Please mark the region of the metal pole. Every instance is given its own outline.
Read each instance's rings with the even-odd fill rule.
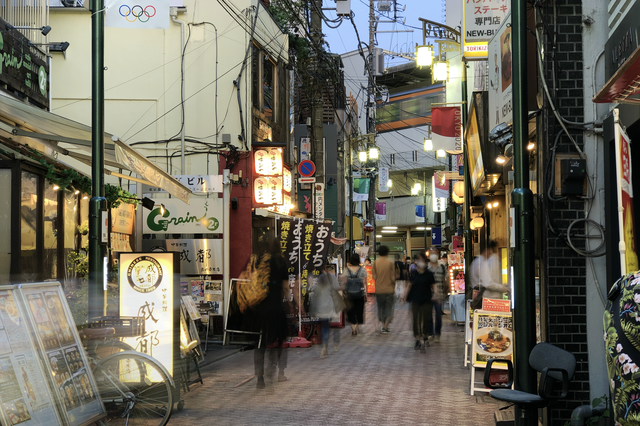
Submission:
[[[471,186],[471,164],[469,156],[469,152],[465,144],[463,155],[463,166],[465,187],[464,206],[464,245],[465,249],[464,254],[465,262],[465,283],[470,284],[470,269],[473,258],[473,244],[470,226],[471,203],[473,194],[473,189]],[[466,62],[463,56],[461,59],[461,75],[462,85],[461,89],[462,97],[462,123],[463,133],[466,128],[468,119],[468,107],[469,109],[467,90],[467,77]],[[473,289],[470,285],[465,285],[465,299],[472,299]]]
[[[426,172],[425,170],[423,177],[423,192],[424,214],[424,250],[426,254],[427,246],[427,222],[428,224],[427,217],[427,207],[426,186]],[[434,194],[432,194],[432,197],[434,197]]]
[[[223,254],[223,286],[224,290],[223,295],[223,306],[227,307],[229,305],[230,291],[230,217],[230,198],[231,192],[230,169],[224,169],[223,172]],[[223,344],[228,344],[227,333],[226,333],[228,317],[228,311],[223,312],[224,317],[224,329]]]
[[[353,237],[353,178],[353,165],[352,152],[353,154],[352,143],[353,139],[351,136],[349,139],[349,189],[348,187],[349,195],[349,253],[346,260],[350,262],[351,254],[355,252],[353,245],[354,244]]]
[[[101,213],[107,209],[104,188],[104,52],[104,0],[95,0],[91,2],[92,20],[92,157],[92,197],[89,203],[89,251],[88,316],[89,320],[103,315],[104,307],[103,295],[105,246],[100,243],[102,234]]]
[[[515,389],[536,394],[536,373],[529,365],[529,355],[536,343],[534,260],[533,221],[533,195],[529,187],[529,172],[528,155],[525,148],[528,142],[527,81],[527,4],[525,0],[512,0],[512,14],[513,96],[514,175],[514,189],[512,193],[512,205],[515,209],[516,241],[514,252],[514,280],[513,309],[515,340]],[[525,410],[523,414],[516,406],[516,425],[523,424],[519,421],[524,419],[524,424],[537,424],[537,410]]]

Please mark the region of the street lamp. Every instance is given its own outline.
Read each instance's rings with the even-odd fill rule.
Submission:
[[[377,148],[373,147],[372,146],[369,150],[369,159],[373,160],[377,160],[379,157],[379,152]]]
[[[445,61],[436,61],[433,66],[432,74],[434,82],[439,81],[448,82],[448,74],[449,72],[448,67],[448,63]]]
[[[433,46],[429,45],[416,45],[416,62],[419,67],[426,66],[431,66],[433,62],[433,52],[434,54]]]
[[[424,151],[432,151],[433,149],[433,142],[431,138],[430,137],[428,138],[424,138]]]
[[[359,159],[361,163],[363,163],[367,161],[367,152],[365,151],[360,151],[359,154]]]
[[[446,151],[442,149],[440,149],[436,151],[436,157],[439,158],[446,158]]]
[[[9,24],[5,25],[8,30],[14,29],[25,30],[40,30],[42,35],[45,36],[51,31],[51,27],[49,26],[45,26],[37,28],[35,28],[28,26],[13,26]]]

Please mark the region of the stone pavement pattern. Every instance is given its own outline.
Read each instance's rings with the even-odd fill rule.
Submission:
[[[469,370],[463,366],[464,333],[444,315],[441,343],[432,343],[425,354],[415,350],[408,305],[397,304],[395,317],[390,327],[391,334],[381,335],[374,331],[375,302],[369,298],[363,332],[353,337],[348,326],[341,330],[341,343],[338,353],[333,353],[332,340],[329,345],[330,356],[322,360],[319,356],[319,347],[288,349],[287,382],[271,381],[265,377],[266,389],[257,390],[255,378],[240,386],[239,384],[253,376],[253,351],[246,351],[205,367],[203,373],[204,385],[194,385],[185,396],[185,409],[180,412],[175,411],[169,423],[175,425],[439,425],[482,426],[494,425],[493,413],[501,406],[484,398],[469,395]]]

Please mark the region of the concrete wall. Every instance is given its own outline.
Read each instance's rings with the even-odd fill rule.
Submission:
[[[218,174],[217,161],[204,154],[187,155],[185,171],[180,169],[180,154],[168,161],[167,156],[180,150],[179,134],[182,122],[181,99],[181,26],[171,21],[169,30],[154,30],[105,28],[105,130],[119,137],[128,144],[144,141],[162,141],[177,136],[179,141],[135,146],[140,151],[158,165],[172,174]],[[242,111],[241,118],[233,80],[238,78],[251,36],[216,2],[201,2],[185,0],[186,13],[177,13],[177,19],[185,24],[184,37],[189,39],[184,53],[185,81],[184,108],[186,136],[208,144],[220,143],[222,133],[230,133],[232,142],[240,148],[238,136],[241,132],[240,120],[244,120],[246,140],[251,134],[251,61],[247,62],[240,80]],[[71,43],[65,55],[54,55],[52,69],[52,112],[86,124],[91,124],[91,25],[90,12],[80,8],[52,9],[50,18],[56,39]],[[259,11],[254,37],[275,59],[288,60],[288,39],[279,30],[266,10],[257,0],[240,0],[234,2],[239,14],[236,19],[246,22],[247,31],[254,21],[254,15],[245,15],[251,6]],[[201,149],[206,145],[187,142],[186,151]],[[214,25],[186,25],[206,21]]]

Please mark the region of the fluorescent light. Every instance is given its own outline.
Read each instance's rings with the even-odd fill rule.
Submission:
[[[399,228],[395,226],[383,226],[383,229],[392,230],[396,230]]]
[[[398,231],[392,230],[384,230],[384,229],[380,232],[385,233],[395,233]]]
[[[418,227],[415,229],[421,231],[425,230],[425,227]]]
[[[376,235],[376,238],[380,238],[383,236],[381,235]]]

